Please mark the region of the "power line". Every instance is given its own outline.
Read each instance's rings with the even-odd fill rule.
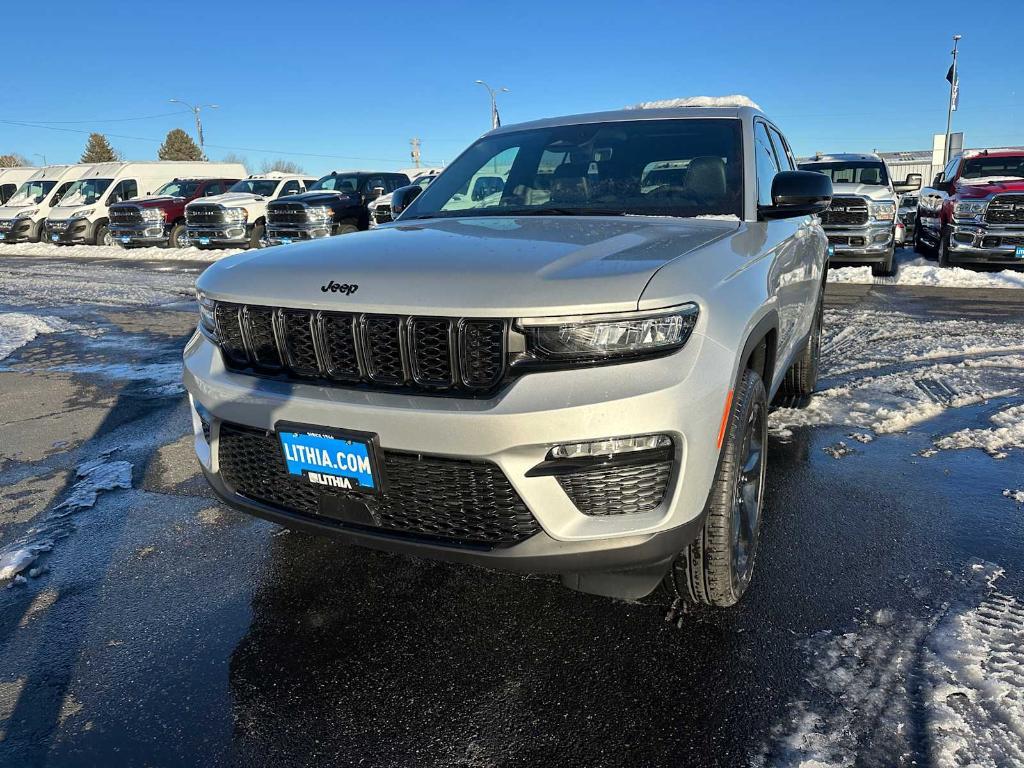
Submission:
[[[94,123],[104,123],[125,122],[147,120],[180,115],[186,110],[178,110],[173,112],[168,112],[155,115],[121,118],[96,119],[88,120],[69,120],[63,121],[41,120],[17,121],[20,122],[29,122],[38,125],[64,125]]]

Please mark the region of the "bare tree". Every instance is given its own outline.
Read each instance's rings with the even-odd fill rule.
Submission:
[[[6,154],[0,155],[0,168],[7,168],[29,166],[30,164],[26,157],[16,153]]]
[[[239,163],[244,167],[249,174],[249,163],[246,157],[232,152],[230,152],[223,157],[223,162],[228,163]]]
[[[277,172],[299,174],[304,173],[303,168],[293,161],[278,158],[272,161],[268,160],[264,160],[261,166],[261,173]]]

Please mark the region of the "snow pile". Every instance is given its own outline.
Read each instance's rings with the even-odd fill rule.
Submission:
[[[835,283],[904,285],[964,288],[1024,288],[1024,271],[1009,269],[998,272],[981,272],[960,267],[939,267],[936,262],[913,256],[905,249],[897,255],[897,272],[895,277],[881,278],[874,277],[869,266],[831,268],[828,272],[828,281]]]
[[[138,260],[152,260],[175,261],[185,260],[200,261],[215,261],[242,251],[243,249],[202,250],[194,247],[182,248],[143,247],[128,249],[116,246],[76,245],[60,246],[49,243],[19,243],[6,245],[0,248],[0,255],[35,256],[54,258],[108,258]]]
[[[36,543],[16,545],[7,551],[0,553],[0,583],[12,580],[34,563],[40,553],[50,551],[53,543],[49,541],[41,541]]]
[[[17,312],[0,314],[0,360],[6,358],[16,350],[32,341],[39,335],[70,330],[73,326],[61,318],[49,316],[41,317],[24,313]]]
[[[994,424],[994,428],[978,429],[964,429],[936,440],[934,445],[941,450],[950,450],[970,448],[980,448],[994,458],[1006,458],[1008,448],[1024,448],[1024,405],[1007,408],[992,416],[990,420]]]
[[[83,463],[76,469],[77,480],[69,495],[55,510],[63,510],[62,514],[66,514],[94,506],[100,491],[131,488],[132,463],[125,461],[107,461],[106,456]]]
[[[684,107],[748,107],[759,110],[759,106],[747,96],[738,94],[726,96],[699,96],[642,102],[635,105],[626,107],[626,109],[650,109]]]

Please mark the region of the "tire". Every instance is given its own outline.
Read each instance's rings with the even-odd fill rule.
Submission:
[[[261,222],[256,222],[253,226],[250,236],[248,248],[253,249],[258,249],[263,247],[263,240],[265,233],[265,224]]]
[[[34,232],[29,234],[27,240],[31,243],[37,243],[45,241],[45,228],[46,220],[42,219],[39,223]]]
[[[97,226],[94,237],[94,245],[104,245],[109,246],[114,245],[114,241],[107,225],[105,224],[101,224]]]
[[[171,248],[183,248],[188,246],[184,241],[187,241],[187,225],[183,222],[178,222],[171,227],[166,244],[160,247]]]
[[[888,254],[887,258],[884,262],[871,264],[872,275],[877,277],[884,276],[888,277],[894,275],[896,271],[895,260],[895,249],[892,249]]]
[[[915,228],[914,234],[913,247],[915,252],[926,257],[935,255],[933,249],[926,244],[922,236],[922,228],[919,223]]]
[[[354,233],[359,231],[358,227],[354,225],[350,224],[341,224],[336,228],[335,235],[341,235]]]
[[[678,555],[666,576],[665,587],[673,597],[694,604],[723,608],[735,605],[742,597],[750,583],[757,551],[763,504],[767,440],[767,405],[765,388],[757,372],[747,369],[735,393],[726,426],[719,464],[706,505],[704,523],[695,540]]]
[[[780,388],[780,395],[793,397],[801,397],[811,395],[815,390],[819,372],[820,352],[820,337],[823,319],[823,295],[819,300],[815,311],[815,315],[807,341],[786,373]]]
[[[937,251],[938,264],[940,267],[947,268],[953,266],[950,258],[948,245],[950,236],[948,231],[944,226],[939,239],[939,243]]]

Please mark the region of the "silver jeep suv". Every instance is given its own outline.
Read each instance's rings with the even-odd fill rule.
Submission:
[[[196,452],[213,490],[229,504],[273,521],[371,547],[519,571],[557,574],[571,588],[615,597],[642,598],[663,584],[673,597],[721,607],[736,604],[750,582],[762,516],[768,405],[779,391],[799,401],[816,383],[827,243],[816,216],[831,202],[831,181],[823,174],[798,171],[782,133],[755,107],[635,109],[558,118],[496,129],[469,147],[391,223],[368,232],[229,257],[210,267],[199,279],[200,328],[184,349],[184,381],[192,399]],[[480,177],[487,177],[488,195],[468,194]]]

